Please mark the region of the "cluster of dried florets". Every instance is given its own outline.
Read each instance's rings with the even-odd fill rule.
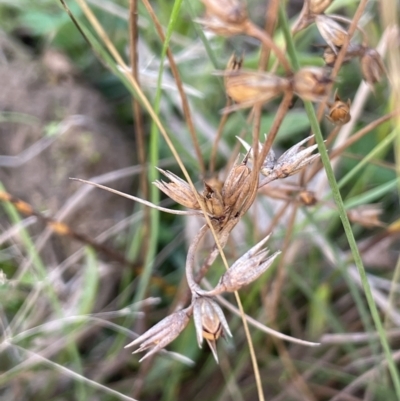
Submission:
[[[262,248],[269,237],[265,238],[235,262],[227,272],[221,276],[220,280],[213,290],[209,291],[202,290],[193,279],[192,272],[195,252],[199,243],[206,231],[205,225],[190,246],[186,268],[188,281],[192,294],[192,301],[189,307],[169,315],[131,343],[127,347],[139,345],[134,354],[152,348],[141,360],[141,361],[162,349],[176,338],[186,327],[193,315],[198,344],[200,348],[205,338],[217,362],[216,340],[225,335],[232,336],[224,314],[221,308],[213,298],[224,292],[233,292],[238,290],[254,281],[271,266],[279,251],[268,257],[269,250]]]
[[[369,84],[372,85],[379,81],[384,76],[385,68],[381,57],[377,51],[367,45],[367,40],[365,32],[358,26],[356,27],[362,36],[362,43],[356,43],[352,42],[348,43],[349,39],[348,31],[340,24],[337,21],[341,22],[350,26],[352,21],[344,17],[332,14],[326,15],[324,13],[326,9],[334,0],[305,0],[301,16],[293,30],[293,34],[315,22],[319,32],[327,44],[323,56],[327,67],[333,67],[336,61],[339,52],[346,42],[348,45],[344,60],[346,62],[358,57],[361,64],[361,69],[364,80]]]
[[[272,73],[247,70],[242,69],[243,58],[238,59],[234,54],[229,61],[226,70],[217,74],[224,76],[224,83],[227,95],[236,102],[236,105],[225,108],[223,112],[229,112],[240,109],[251,107],[257,104],[263,104],[287,92],[291,92],[297,95],[304,100],[318,101],[328,94],[327,90],[329,85],[332,81],[324,68],[314,67],[304,67],[290,76],[282,77]]]
[[[260,172],[263,176],[267,178],[259,183],[259,187],[266,185],[266,184],[278,179],[282,179],[299,173],[304,167],[310,164],[319,157],[319,154],[311,154],[317,149],[317,145],[313,145],[306,148],[302,148],[303,145],[310,140],[314,136],[310,136],[305,138],[282,154],[279,158],[276,158],[275,153],[272,149],[269,152],[261,165]],[[238,138],[245,148],[249,153],[249,158],[252,159],[253,155],[253,151],[250,145],[240,138]],[[261,151],[262,145],[260,142],[259,148]]]
[[[253,202],[255,193],[258,188],[274,180],[285,178],[299,172],[306,166],[318,158],[320,154],[312,154],[318,146],[314,145],[304,149],[300,148],[312,137],[307,137],[276,159],[274,151],[270,150],[257,172],[256,180],[251,179],[254,162],[253,149],[245,141],[241,140],[247,152],[242,161],[238,158],[224,182],[212,185],[205,182],[203,192],[194,191],[188,183],[169,171],[158,170],[171,181],[155,181],[155,185],[173,200],[182,205],[193,210],[205,212],[208,216],[221,246],[224,247],[231,231]],[[164,319],[127,346],[140,345],[134,353],[151,349],[142,360],[163,348],[177,337],[184,330],[193,314],[197,335],[199,347],[204,337],[207,341],[217,361],[216,340],[225,334],[232,336],[221,308],[213,298],[222,293],[237,291],[259,278],[269,267],[280,252],[279,251],[268,257],[269,251],[262,248],[270,236],[265,238],[234,263],[221,277],[214,289],[206,291],[201,288],[194,277],[194,264],[195,254],[199,243],[209,228],[206,224],[200,231],[189,247],[186,264],[186,276],[192,296],[191,305],[187,308],[176,312]],[[258,173],[265,177],[264,181],[258,181]],[[214,258],[208,261],[208,266],[212,264]],[[259,143],[260,152],[263,145]]]
[[[301,141],[277,158],[267,142],[252,146],[240,139],[246,151],[245,156],[239,156],[224,181],[204,181],[204,190],[198,191],[172,172],[158,169],[169,181],[158,180],[154,183],[159,189],[176,202],[206,217],[206,223],[190,244],[186,262],[186,276],[191,295],[190,306],[171,314],[127,346],[139,346],[135,353],[151,349],[142,360],[160,350],[176,338],[185,328],[193,315],[199,347],[205,338],[217,361],[216,341],[222,336],[231,334],[224,314],[215,297],[224,292],[234,292],[256,280],[273,262],[280,252],[268,256],[269,251],[263,248],[269,237],[265,238],[240,258],[225,272],[212,290],[206,291],[198,284],[203,276],[195,275],[195,256],[199,243],[208,230],[212,230],[218,243],[210,253],[200,271],[204,274],[214,261],[220,249],[224,247],[232,230],[254,202],[258,189],[272,181],[296,174],[318,158],[317,145],[302,147],[312,138],[311,136]],[[272,40],[267,33],[256,27],[249,19],[245,4],[239,0],[202,0],[206,8],[205,18],[198,21],[218,35],[230,36],[240,34],[256,37],[274,52],[285,73],[254,71],[242,69],[242,59],[232,56],[225,71],[217,73],[223,76],[226,93],[236,103],[223,110],[228,112],[263,104],[281,95],[288,96],[290,101],[295,94],[304,100],[318,102],[329,95],[332,82],[329,69],[312,66],[303,67],[297,71],[292,71],[284,52]],[[384,71],[383,63],[378,53],[366,45],[365,36],[361,28],[357,27],[363,35],[363,44],[348,43],[349,34],[337,21],[351,23],[343,17],[323,14],[333,0],[306,0],[300,18],[293,28],[293,34],[314,22],[327,44],[324,56],[327,66],[331,66],[335,61],[339,51],[344,45],[348,44],[345,60],[360,57],[364,79],[371,84],[378,82]],[[327,102],[329,109],[327,118],[336,125],[346,124],[350,119],[350,100],[342,101],[336,91],[332,102]],[[314,194],[305,190],[299,198],[305,205],[313,205],[316,201]]]
[[[327,7],[331,4],[333,0],[306,0],[300,17],[293,29],[293,33],[300,31],[314,22],[326,44],[323,56],[326,64],[326,68],[312,66],[304,67],[295,73],[290,70],[284,54],[278,48],[272,47],[276,54],[280,63],[284,66],[286,75],[282,77],[275,73],[253,71],[242,69],[242,60],[232,56],[228,63],[226,70],[217,74],[223,75],[227,95],[237,104],[227,107],[222,111],[229,112],[265,103],[287,92],[292,92],[305,100],[317,102],[327,96],[332,82],[328,68],[333,66],[340,50],[349,40],[348,31],[341,25],[337,21],[350,25],[352,21],[341,16],[324,14]],[[230,36],[241,34],[257,37],[267,46],[271,44],[272,40],[264,31],[262,36],[249,19],[244,3],[238,0],[202,0],[206,7],[206,18],[198,21],[208,29],[219,35]],[[363,40],[361,44],[350,42],[347,47],[344,62],[360,58],[362,76],[367,83],[373,85],[383,77],[385,70],[381,57],[376,50],[367,46],[366,36],[361,27],[357,26],[358,31],[361,32]],[[333,103],[328,103],[329,108],[328,119],[336,125],[342,125],[350,121],[350,101],[343,102],[336,92]],[[218,21],[218,29],[215,22]]]

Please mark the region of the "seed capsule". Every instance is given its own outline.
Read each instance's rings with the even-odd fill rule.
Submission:
[[[125,346],[125,348],[133,346],[140,345],[138,349],[132,353],[136,353],[144,351],[150,348],[152,348],[145,356],[141,358],[140,362],[146,358],[162,349],[175,339],[186,327],[189,321],[190,312],[188,308],[174,313],[166,317],[135,340],[129,344]]]
[[[370,48],[369,47],[361,58],[361,68],[363,77],[366,82],[371,85],[376,84],[374,83],[379,82],[385,73],[386,70],[381,57],[379,53],[375,49]]]
[[[234,109],[250,107],[257,103],[264,103],[269,101],[278,96],[290,88],[290,84],[289,80],[270,73],[244,70],[240,69],[242,63],[236,63],[234,67],[223,72],[226,92],[229,97],[239,104]]]
[[[206,29],[214,33],[219,36],[230,37],[244,33],[245,23],[239,24],[231,24],[227,23],[216,17],[209,16],[204,19],[196,19],[195,21],[200,24]]]
[[[331,48],[336,55],[337,53],[337,48],[342,47],[344,43],[348,36],[348,34],[337,22],[330,18],[324,15],[317,15],[315,18],[315,22],[320,33],[326,42]]]
[[[345,124],[349,122],[351,118],[350,112],[350,108],[351,102],[349,98],[346,103],[341,100],[336,91],[334,98],[334,103],[329,105],[329,112],[326,116],[329,121],[336,125],[340,126]]]
[[[356,57],[359,57],[363,55],[365,51],[365,47],[359,44],[356,44],[350,43],[347,49],[346,54],[343,61],[345,63],[351,60]],[[327,67],[333,67],[333,66],[336,61],[337,57],[337,53],[334,52],[331,47],[327,46],[326,46],[324,50],[323,57]]]
[[[203,197],[205,206],[209,214],[214,217],[220,217],[224,214],[225,208],[224,202],[220,190],[217,186],[212,186],[204,182],[205,188],[203,192]]]
[[[196,20],[206,28],[218,35],[227,36],[231,36],[243,33],[248,22],[247,13],[244,3],[239,0],[202,0],[206,8],[206,18],[202,20]]]
[[[235,164],[231,170],[224,184],[222,191],[224,202],[227,207],[233,207],[235,206],[239,208],[241,207],[241,200],[244,200],[248,195],[250,191],[251,171],[247,165],[247,160],[245,160],[239,164]]]
[[[268,257],[269,250],[263,248],[264,244],[269,240],[269,235],[252,248],[240,258],[223,274],[214,290],[216,293],[236,291],[256,280],[259,277],[271,266],[274,260],[280,253],[279,251]]]
[[[298,196],[298,200],[304,204],[306,206],[314,206],[318,201],[316,197],[314,192],[306,190],[303,190],[299,192]]]
[[[366,205],[361,205],[347,211],[347,214],[350,221],[354,223],[357,223],[365,227],[370,229],[374,227],[384,227],[385,225],[379,218],[382,213],[382,204],[368,204]]]
[[[227,23],[234,24],[239,24],[244,22],[247,18],[247,12],[244,3],[238,0],[202,0],[202,1],[206,8],[206,12],[208,16],[212,17],[216,17],[222,21]]]
[[[304,67],[299,70],[295,75],[293,81],[293,88],[295,93],[304,100],[318,101],[327,94],[327,90],[328,84],[332,83],[332,81],[328,75],[325,69],[317,67]]]
[[[194,305],[193,314],[198,344],[201,349],[204,337],[210,347],[217,362],[218,362],[218,358],[216,350],[216,341],[225,333],[232,336],[227,322],[223,312],[217,303],[210,298],[206,297],[199,297],[194,300]]]
[[[163,192],[172,199],[178,203],[188,208],[196,210],[201,210],[200,206],[192,189],[187,182],[183,180],[171,172],[162,170],[158,168],[159,171],[168,178],[172,181],[168,183],[163,181],[155,181],[154,184]]]

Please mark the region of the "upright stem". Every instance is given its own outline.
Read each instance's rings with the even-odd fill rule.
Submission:
[[[130,0],[129,5],[129,21],[130,43],[130,62],[132,71],[132,75],[136,82],[140,85],[139,77],[138,64],[137,43],[138,39],[137,12],[137,0]],[[132,97],[132,106],[134,118],[134,124],[136,143],[138,161],[141,166],[145,166],[146,159],[145,136],[143,122],[143,116],[140,103],[133,95]],[[140,174],[140,187],[143,199],[148,199],[149,195],[149,188],[146,169],[144,167]],[[144,210],[144,223],[141,228],[141,234],[143,239],[148,238],[148,233],[150,218],[150,210],[146,207]],[[148,247],[148,241],[142,249],[142,255],[145,255]]]
[[[369,308],[375,325],[379,334],[381,343],[396,392],[397,398],[400,399],[400,381],[399,376],[386,335],[371,289],[363,264],[351,227],[334,174],[324,142],[323,138],[315,111],[311,102],[305,101],[305,107],[318,147],[331,189],[332,193],[352,254],[361,279],[362,284]],[[285,13],[281,4],[280,13],[283,24],[283,28],[288,47],[288,51],[295,69],[299,69],[299,64],[290,31],[287,22]]]

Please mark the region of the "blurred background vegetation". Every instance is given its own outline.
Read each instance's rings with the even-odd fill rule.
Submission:
[[[163,352],[142,363],[123,346],[171,312],[185,286],[184,269],[187,245],[200,226],[198,219],[158,213],[115,195],[70,181],[69,177],[89,179],[175,209],[175,205],[148,184],[157,178],[154,164],[183,176],[149,115],[143,111],[144,145],[138,143],[131,96],[135,91],[76,1],[66,2],[91,44],[87,42],[57,0],[0,0],[0,169],[1,191],[29,203],[38,213],[6,201],[0,206],[0,400],[21,400],[256,400],[257,394],[249,352],[240,319],[231,314],[228,321],[234,338],[218,341],[219,366],[207,348],[198,349],[192,324]],[[283,400],[397,400],[396,394],[341,224],[322,172],[319,181],[306,188],[297,179],[261,192],[256,207],[235,231],[225,253],[232,262],[272,229],[271,250],[283,249],[282,260],[241,294],[246,313],[266,325],[297,338],[323,342],[318,349],[284,342],[251,328],[266,399]],[[399,293],[399,117],[382,122],[341,154],[336,176],[347,210],[378,204],[379,219],[353,218],[353,229],[397,366],[400,335]],[[151,4],[165,32],[172,30],[170,43],[188,99],[205,165],[209,163],[212,146],[226,101],[222,79],[212,72],[223,69],[233,51],[245,55],[245,68],[257,69],[261,44],[246,37],[221,38],[206,32],[194,20],[203,16],[202,2],[159,0]],[[143,3],[138,1],[138,50],[139,81],[198,188],[207,176],[200,171],[174,79],[153,22]],[[399,107],[387,78],[370,90],[363,84],[359,63],[354,60],[341,68],[336,85],[343,100],[359,98],[351,129],[352,134]],[[395,1],[367,1],[360,24],[366,32],[371,46],[389,50],[386,60],[391,78],[400,75],[391,55],[399,51],[399,34],[389,37],[387,32],[393,22],[385,9],[399,11]],[[129,65],[129,0],[85,0],[124,60]],[[278,155],[310,134],[310,124],[301,101],[297,100],[287,115],[273,146]],[[236,136],[243,134],[250,143],[252,129],[245,112],[236,112],[228,117],[218,149],[217,170],[222,172],[237,150]],[[322,39],[313,25],[294,38],[300,64],[322,66]],[[247,0],[250,18],[262,27],[269,1]],[[352,19],[360,1],[335,0],[329,10]],[[271,102],[262,109],[261,132],[268,132],[279,102]],[[69,235],[57,235],[48,228],[49,217],[68,224]],[[296,197],[302,189],[312,190],[318,204],[305,207]],[[304,2],[295,0],[286,2],[287,17],[294,22]],[[218,259],[207,277],[215,284],[224,268]],[[282,47],[285,43],[279,22],[273,39]],[[334,127],[324,119],[320,127],[326,137]],[[140,164],[140,148],[149,164]]]

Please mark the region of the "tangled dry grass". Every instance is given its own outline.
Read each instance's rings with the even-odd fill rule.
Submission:
[[[202,0],[204,17],[191,16],[206,44],[242,37],[245,43],[256,44],[257,64],[235,53],[226,58],[226,68],[207,75],[221,77],[227,104],[220,111],[213,109],[207,117],[218,119],[208,142],[197,131],[201,125],[170,44],[182,2],[175,0],[165,32],[153,7],[147,0],[141,2],[162,43],[156,94],[151,102],[145,92],[139,66],[141,29],[137,21],[138,3],[130,1],[129,38],[129,64],[123,57],[85,0],[76,0],[88,23],[83,23],[67,2],[60,0],[69,18],[92,50],[134,95],[132,105],[141,175],[137,197],[92,181],[74,178],[145,205],[125,255],[98,239],[83,235],[59,219],[50,217],[4,190],[0,194],[12,223],[3,241],[12,240],[18,231],[29,260],[2,278],[9,294],[19,289],[26,274],[40,283],[31,287],[9,324],[9,304],[2,303],[2,353],[10,353],[0,381],[5,398],[13,395],[12,383],[24,383],[24,374],[42,363],[58,376],[68,378],[43,393],[74,399],[175,399],[371,400],[400,398],[399,353],[394,351],[398,336],[397,283],[400,269],[398,258],[399,222],[395,212],[384,212],[376,200],[395,191],[398,178],[398,154],[389,155],[393,177],[379,186],[354,191],[345,184],[361,185],[355,178],[372,159],[381,169],[383,162],[373,159],[398,140],[398,68],[394,62],[399,48],[399,29],[384,11],[386,29],[377,48],[373,47],[367,29],[368,1],[360,1],[353,13],[347,16],[331,13],[333,0],[306,0],[291,26],[284,5],[272,0],[265,7],[265,28],[252,20],[252,3],[238,0]],[[158,309],[164,314],[148,328],[157,301],[149,295],[170,289],[169,281],[154,273],[159,234],[163,228],[159,213],[178,215],[185,219],[187,250],[180,250],[178,268],[168,305]],[[40,259],[40,247],[30,239],[16,211],[38,218],[54,233],[83,242],[87,247],[82,275],[63,261],[54,271]],[[393,124],[368,154],[337,181],[339,161],[345,159],[346,151],[384,124]],[[170,102],[181,111],[186,135],[171,135],[170,108],[160,101],[165,55],[179,96]],[[305,135],[277,146],[279,134],[295,111],[306,122]],[[381,115],[365,120],[363,109],[369,94],[377,92],[377,88],[392,98]],[[318,38],[319,55],[310,63],[300,63],[299,56],[309,50],[297,50],[297,38],[311,34]],[[138,276],[118,277],[119,291],[105,284],[110,274],[108,263],[99,261],[100,253]],[[339,85],[348,65],[357,71],[357,94]],[[138,362],[125,349],[125,333],[133,337],[134,353],[148,351]],[[167,151],[175,157],[169,171],[160,167],[160,154]],[[19,399],[34,399],[42,392],[32,383]],[[201,348],[205,339],[211,350],[214,364],[192,344]],[[230,121],[236,121],[234,141],[224,139]],[[197,366],[188,380],[182,367],[193,363]],[[144,111],[148,113],[151,127],[147,138]],[[104,362],[92,371],[86,367],[103,358]],[[366,267],[379,267],[379,274],[367,274]],[[35,301],[42,303],[42,313],[34,314]],[[178,353],[168,351],[170,343],[176,340]],[[100,303],[101,285],[109,291]],[[163,150],[159,144],[159,132],[167,145]],[[272,116],[264,132],[266,114]],[[50,347],[42,346],[49,338],[53,340]],[[76,383],[71,391],[66,388],[68,382]],[[386,66],[382,58],[385,50],[388,54]],[[133,374],[124,372],[133,363]],[[66,366],[58,360],[65,353]],[[175,203],[187,210],[173,209]],[[91,344],[92,334],[99,345]],[[166,196],[161,205],[160,193]],[[175,173],[175,162],[181,170]]]

